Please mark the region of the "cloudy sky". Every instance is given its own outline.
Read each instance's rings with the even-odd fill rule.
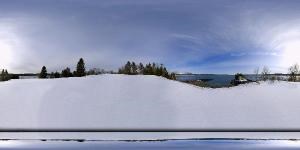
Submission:
[[[38,72],[43,65],[47,66],[49,71],[56,71],[68,66],[73,68],[81,56],[85,59],[89,69],[93,67],[116,70],[129,59],[138,62],[157,62],[165,64],[170,70],[180,72],[209,73],[234,73],[238,72],[251,73],[257,67],[268,66],[272,72],[281,72],[286,73],[289,66],[300,61],[300,0],[294,0],[182,0],[0,0],[0,68],[8,68],[10,72]]]

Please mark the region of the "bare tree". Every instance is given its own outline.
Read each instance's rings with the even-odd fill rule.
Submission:
[[[269,80],[268,79],[268,77],[270,73],[270,69],[266,66],[264,66],[262,72],[261,73],[261,77],[263,81]]]
[[[297,80],[297,76],[299,73],[299,65],[297,64],[295,64],[289,68],[289,81],[291,81],[296,82]]]
[[[260,68],[258,67],[254,69],[254,72],[255,76],[257,82],[259,77],[259,72]]]

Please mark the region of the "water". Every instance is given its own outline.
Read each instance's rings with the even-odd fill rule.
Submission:
[[[252,149],[259,150],[274,150],[272,149],[281,150],[289,150],[300,149],[300,142],[296,141],[284,140],[181,140],[159,141],[139,141],[135,142],[115,141],[87,141],[83,142],[69,141],[15,141],[0,141],[0,150],[8,149],[13,150],[28,149],[26,150],[37,149],[42,149],[53,150],[57,149],[66,150],[75,150],[73,149],[81,150],[85,149],[92,150],[96,149],[115,150],[150,150],[154,149],[165,150],[218,150],[248,150]]]

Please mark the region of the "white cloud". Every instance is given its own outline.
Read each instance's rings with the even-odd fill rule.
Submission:
[[[258,65],[267,65],[272,62],[274,67],[288,67],[288,63],[275,63],[287,59],[299,59],[290,57],[299,53],[295,50],[288,50],[292,46],[291,41],[297,41],[300,36],[298,28],[300,24],[299,16],[300,12],[299,8],[300,4],[294,1],[285,2],[277,1],[211,1],[166,1],[160,2],[127,0],[121,1],[98,2],[94,1],[79,1],[68,1],[62,1],[57,3],[49,2],[29,1],[25,7],[21,2],[3,2],[0,8],[0,23],[8,23],[11,30],[0,28],[0,33],[5,30],[10,34],[1,39],[2,46],[11,51],[14,58],[12,63],[6,64],[15,71],[27,72],[37,72],[43,64],[55,71],[67,66],[73,67],[79,57],[85,57],[90,67],[100,67],[108,69],[116,69],[123,63],[128,60],[140,61],[145,63],[154,61],[164,63],[176,70],[181,70],[185,68],[196,68],[193,66],[189,66],[190,62],[200,62],[208,58],[226,54],[234,56],[233,60],[221,60],[208,65],[217,68],[225,68],[219,72],[239,70],[235,65],[227,62],[231,61],[238,64],[241,69],[247,68],[251,69]],[[244,56],[251,57],[250,61],[258,60],[259,64],[244,63],[244,59],[237,59]],[[13,37],[15,44],[2,44],[8,39]],[[212,69],[207,67],[202,69],[208,72]]]

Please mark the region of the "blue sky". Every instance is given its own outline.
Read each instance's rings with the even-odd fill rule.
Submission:
[[[129,59],[138,62],[156,62],[165,64],[172,71],[202,73],[234,73],[238,72],[251,73],[258,67],[268,66],[272,72],[287,72],[287,68],[294,63],[300,63],[300,1],[296,0],[247,0],[154,0],[61,0],[0,0],[0,48],[1,52],[0,59],[0,68],[7,68],[12,72],[38,72],[43,64],[47,66],[49,71],[55,71],[67,67],[73,68],[80,57],[84,58],[89,68],[93,67],[116,70]]]

